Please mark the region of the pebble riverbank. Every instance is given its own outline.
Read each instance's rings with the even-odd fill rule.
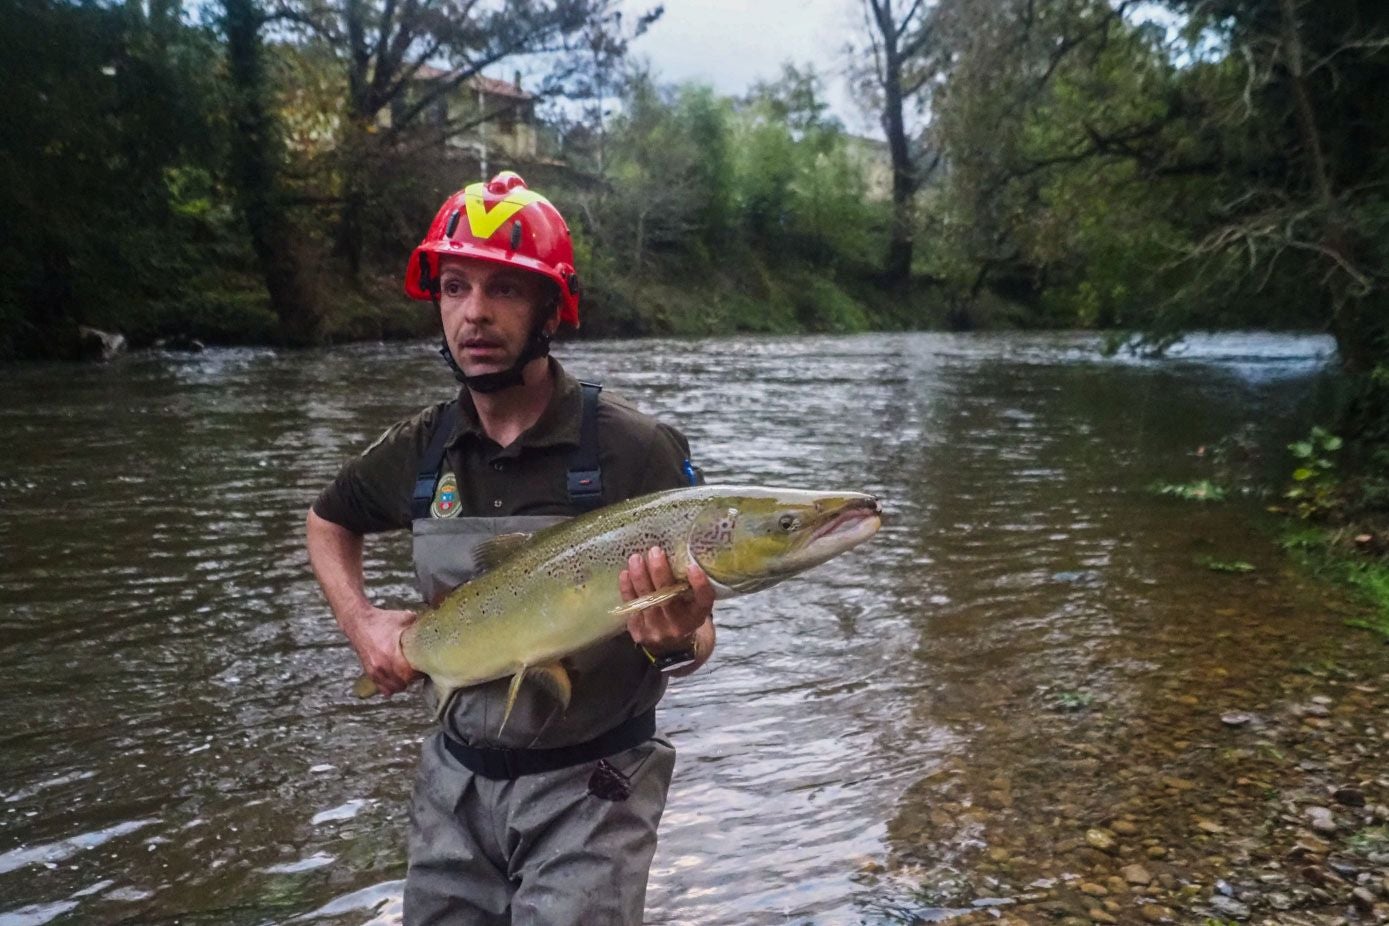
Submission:
[[[984,712],[994,717],[973,733],[974,753],[956,757],[914,786],[910,804],[930,810],[898,817],[889,828],[895,852],[887,862],[864,861],[861,878],[899,896],[909,883],[919,904],[885,906],[890,922],[967,924],[1248,923],[1326,925],[1389,922],[1389,646],[1375,636],[1345,628],[1333,613],[1324,618],[1323,638],[1285,622],[1240,632],[1241,615],[1228,614],[1230,626],[1199,647],[1176,636],[1146,642],[1175,648],[1181,666],[1152,664],[1146,697],[1119,708],[1089,701],[1083,693],[1058,695],[1001,686]]]

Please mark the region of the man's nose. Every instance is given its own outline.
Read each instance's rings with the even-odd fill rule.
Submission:
[[[491,319],[492,313],[490,302],[479,288],[473,288],[462,300],[462,313],[465,320],[471,323],[485,322]]]

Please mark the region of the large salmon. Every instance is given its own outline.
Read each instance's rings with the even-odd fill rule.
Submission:
[[[759,591],[829,559],[872,537],[881,525],[882,511],[876,498],[860,493],[815,492],[798,489],[709,485],[664,491],[608,506],[534,534],[505,535],[484,543],[477,551],[477,566],[485,572],[447,595],[437,607],[425,611],[401,636],[403,652],[413,667],[430,677],[442,712],[454,690],[512,676],[503,728],[524,679],[537,681],[567,707],[571,685],[562,658],[624,632],[630,614],[670,599],[690,589],[684,578],[692,561],[705,570],[720,599]],[[655,545],[665,549],[678,583],[627,603],[621,600],[618,578],[632,553],[643,553]],[[361,697],[375,692],[365,676],[355,689]]]

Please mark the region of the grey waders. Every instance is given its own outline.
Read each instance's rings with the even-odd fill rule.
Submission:
[[[458,692],[442,717],[441,729],[425,740],[412,800],[404,913],[405,925],[619,926],[641,924],[648,873],[675,760],[672,744],[654,733],[653,707],[664,692],[665,680],[624,635],[571,657],[573,696],[566,713],[538,686],[524,685],[503,735],[498,737],[509,681],[504,679]],[[535,531],[564,519],[556,517],[462,517],[455,482],[439,470],[443,457],[443,437],[422,462],[412,526],[414,564],[421,593],[431,603],[473,576],[472,553],[477,544],[498,534]],[[585,385],[583,440],[570,474],[571,498],[585,491],[586,475],[598,479],[592,417],[598,389]],[[575,507],[595,507],[598,495],[593,493]],[[437,431],[446,437],[453,429],[446,420]]]

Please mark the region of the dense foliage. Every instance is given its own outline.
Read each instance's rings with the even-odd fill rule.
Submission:
[[[850,136],[826,111],[821,78],[797,67],[735,99],[699,86],[672,87],[627,60],[628,45],[647,28],[660,28],[660,8],[625,25],[611,0],[436,0],[399,6],[380,0],[229,0],[199,7],[202,23],[174,1],[2,0],[0,50],[9,80],[1,118],[0,355],[63,353],[76,322],[118,329],[138,343],[178,333],[216,340],[303,342],[424,331],[431,321],[398,296],[399,262],[443,196],[482,171],[477,159],[445,138],[501,113],[437,112],[475,74],[525,60],[546,108],[541,156],[518,167],[572,217],[587,278],[586,333],[847,330],[871,326],[1077,326],[1140,334],[1151,347],[1198,326],[1317,327],[1335,334],[1355,392],[1350,432],[1389,437],[1386,421],[1386,139],[1389,117],[1377,94],[1389,71],[1389,11],[1369,0],[1169,0],[1162,4],[1117,0],[865,0],[859,99],[882,118],[888,145]]]

